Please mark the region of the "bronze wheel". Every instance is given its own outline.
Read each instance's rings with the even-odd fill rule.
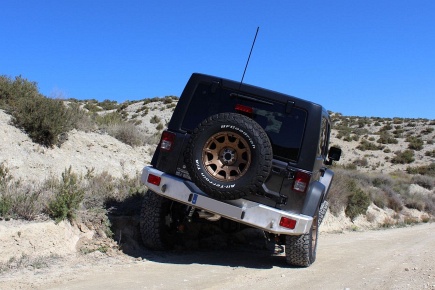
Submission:
[[[232,113],[222,113],[210,117],[202,121],[192,133],[190,137],[184,153],[186,168],[191,179],[199,189],[208,195],[217,199],[226,200],[232,200],[241,198],[250,194],[262,194],[262,185],[269,175],[272,163],[272,148],[269,138],[260,125],[253,120],[243,115]]]
[[[205,170],[213,177],[220,181],[235,181],[244,175],[249,169],[251,162],[251,151],[245,139],[238,134],[233,132],[226,131],[217,133],[211,136],[206,142],[203,149],[202,160]]]

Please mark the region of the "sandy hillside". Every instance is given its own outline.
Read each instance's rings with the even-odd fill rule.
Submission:
[[[22,132],[9,124],[10,116],[0,109],[0,131],[2,138],[0,149],[0,163],[4,163],[14,178],[26,181],[40,182],[49,177],[59,177],[64,170],[71,166],[74,171],[84,175],[89,170],[99,173],[105,171],[115,177],[120,177],[125,174],[131,177],[139,173],[144,166],[149,164],[159,133],[169,122],[174,103],[158,101],[145,104],[141,102],[132,103],[124,109],[126,118],[135,123],[151,145],[147,144],[137,147],[131,147],[102,132],[84,132],[74,130],[68,133],[68,140],[60,147],[48,148],[35,144]],[[95,230],[82,224],[71,225],[65,222],[56,225],[53,221],[28,222],[9,220],[0,220],[0,265],[7,265],[13,269],[2,275],[0,270],[0,281],[9,281],[14,288],[32,288],[32,280],[22,278],[30,273],[34,276],[36,262],[46,267],[50,264],[57,265],[61,264],[65,265],[57,275],[74,272],[74,265],[78,263],[92,265],[101,263],[111,265],[134,262],[134,257],[123,254],[119,245],[112,240],[106,240],[97,244],[90,254],[84,255],[80,251],[84,242],[91,241],[96,234]],[[346,141],[338,137],[339,131],[333,130],[331,143],[340,146],[343,150],[343,157],[339,164],[352,164],[361,159],[367,159],[367,164],[362,166],[358,165],[358,170],[379,172],[404,171],[409,164],[393,164],[389,162],[397,150],[405,150],[408,146],[405,134],[413,134],[424,139],[424,148],[416,152],[416,159],[412,166],[428,165],[435,160],[428,152],[435,151],[435,145],[430,141],[435,139],[435,132],[426,129],[435,126],[434,122],[429,120],[405,121],[397,125],[403,127],[404,131],[397,144],[387,144],[389,150],[363,151],[356,148],[363,138],[377,140],[379,128],[391,121],[384,120],[377,126],[373,120],[364,125],[364,133],[358,141]],[[375,228],[383,223],[385,219],[397,215],[394,211],[381,209],[372,204],[368,210],[370,221],[364,216],[360,216],[352,223],[343,213],[338,216],[334,216],[328,213],[321,228],[322,233],[340,233],[355,229],[362,230]],[[405,209],[402,213],[402,218],[406,216],[420,220],[427,215],[415,210]],[[410,189],[419,192],[426,190],[416,185],[412,185]],[[41,278],[36,285],[42,285],[45,278]],[[356,125],[349,125],[356,128],[362,129]],[[412,121],[414,126],[407,126]],[[433,190],[425,193],[434,194]],[[99,250],[104,249],[104,254]],[[353,134],[359,134],[356,130]]]

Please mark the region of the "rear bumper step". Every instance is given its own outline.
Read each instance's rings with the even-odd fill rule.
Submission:
[[[230,200],[217,200],[209,197],[203,192],[193,183],[187,180],[171,175],[165,173],[151,167],[145,167],[142,172],[141,181],[152,191],[160,195],[173,200],[226,218],[238,222],[275,234],[300,235],[308,232],[311,227],[313,218],[305,215],[291,213],[274,208],[255,202],[244,199]],[[295,227],[291,229],[280,226],[280,222],[283,217],[290,219],[296,222]],[[160,177],[161,179],[159,186],[147,182],[149,174]]]

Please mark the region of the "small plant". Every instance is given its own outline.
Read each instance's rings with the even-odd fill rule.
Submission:
[[[435,177],[435,162],[434,162],[430,164],[431,165],[416,167],[409,167],[406,169],[409,174],[418,174],[431,176]]]
[[[159,131],[163,129],[164,127],[165,126],[161,123],[159,123],[156,127],[157,130]]]
[[[349,197],[348,204],[345,210],[345,214],[353,221],[357,216],[361,214],[365,214],[371,202],[370,197],[360,188],[359,188],[354,180],[351,180],[348,185],[348,190],[352,193]]]
[[[408,150],[402,151],[397,151],[395,152],[396,156],[395,156],[391,159],[391,163],[396,164],[408,164],[414,162],[415,158],[414,157],[414,151],[409,149]]]
[[[57,223],[67,218],[70,221],[74,220],[76,212],[84,198],[84,189],[80,188],[79,183],[80,180],[76,174],[72,172],[71,166],[67,169],[62,173],[62,179],[57,192],[56,193],[54,199],[50,201],[48,207],[48,211],[51,217],[54,218]]]
[[[356,148],[362,151],[371,150],[381,150],[385,147],[381,145],[377,145],[364,139],[360,141],[360,143]]]
[[[389,132],[385,131],[381,131],[380,136],[380,137],[377,141],[378,143],[385,144],[397,144],[398,142],[398,140],[392,136]]]
[[[423,140],[421,138],[413,137],[409,137],[405,139],[407,140],[405,141],[409,142],[408,147],[409,149],[416,150],[418,151],[422,149],[424,144]]]
[[[156,115],[155,115],[150,119],[150,123],[157,124],[161,121],[161,118]]]

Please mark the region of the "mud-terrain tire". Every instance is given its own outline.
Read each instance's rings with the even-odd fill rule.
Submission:
[[[298,236],[286,236],[285,252],[286,256],[286,261],[289,265],[301,267],[307,267],[316,261],[316,256],[319,230],[319,213],[317,213],[313,220],[313,222],[309,232],[305,234]]]
[[[172,201],[157,194],[150,190],[148,190],[143,199],[140,220],[140,232],[143,243],[148,248],[152,250],[165,250],[173,248],[177,237],[178,228],[183,221],[182,210],[183,205]]]
[[[272,148],[269,138],[261,126],[253,120],[243,115],[232,113],[221,113],[210,117],[201,122],[192,134],[185,152],[185,162],[192,181],[203,191],[212,197],[224,200],[238,199],[251,193],[259,193],[262,185],[270,173],[272,160]]]
[[[326,201],[323,201],[320,207],[319,212],[319,225],[321,225],[326,214],[329,207],[329,202],[325,200]]]

